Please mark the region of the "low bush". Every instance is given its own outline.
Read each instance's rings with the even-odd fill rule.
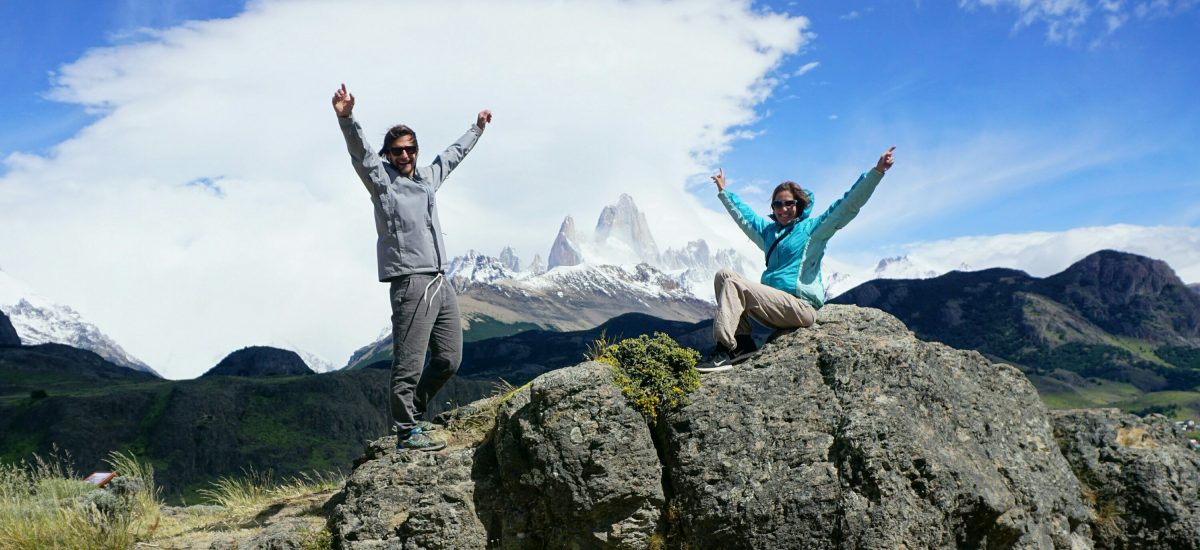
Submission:
[[[697,351],[681,346],[666,334],[656,332],[653,337],[643,335],[611,344],[604,341],[594,347],[592,354],[595,360],[612,366],[614,370],[614,383],[631,404],[651,422],[656,421],[659,416],[686,404],[688,395],[700,387],[700,375],[694,368],[700,356]]]

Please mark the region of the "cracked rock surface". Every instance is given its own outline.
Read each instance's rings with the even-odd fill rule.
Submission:
[[[493,407],[495,427],[470,437],[452,437],[450,449],[433,453],[393,451],[394,438],[377,441],[331,505],[330,529],[339,548],[1008,548],[1092,548],[1096,513],[1054,436],[1050,420],[1033,387],[1016,368],[991,363],[980,355],[918,340],[897,319],[878,310],[833,305],[822,308],[816,326],[781,337],[753,359],[731,371],[706,375],[690,404],[652,427],[622,399],[607,367],[593,362],[548,373]],[[1196,489],[1182,498],[1195,509]],[[451,420],[448,432],[458,434],[457,420]],[[487,406],[471,406],[475,418]],[[1160,469],[1149,475],[1175,475]]]
[[[1051,411],[1051,417],[1064,454],[1078,475],[1084,490],[1085,500],[1092,506],[1095,517],[1093,535],[1098,548],[1149,548],[1198,549],[1200,544],[1200,454],[1187,447],[1187,437],[1175,428],[1170,420],[1160,415],[1142,418],[1113,409]]]

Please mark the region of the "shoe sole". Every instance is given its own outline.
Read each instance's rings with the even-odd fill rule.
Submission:
[[[758,354],[761,350],[757,350],[750,352],[736,356],[731,360],[730,365],[736,365],[744,362],[752,358]]]
[[[724,365],[708,367],[696,367],[697,371],[703,374],[708,373],[722,372],[727,371],[733,369],[732,364],[724,364]]]
[[[398,450],[407,451],[414,451],[429,452],[441,450],[446,447],[446,443],[441,443],[440,445],[434,446],[416,448],[410,447],[397,447]]]

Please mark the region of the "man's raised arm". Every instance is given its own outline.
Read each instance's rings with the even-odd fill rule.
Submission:
[[[461,162],[474,146],[488,124],[492,119],[492,112],[486,109],[478,113],[476,121],[462,137],[437,156],[431,165],[433,172],[433,179],[432,183],[435,189],[439,187],[452,170]]]
[[[379,186],[385,185],[387,177],[381,161],[376,153],[372,151],[367,143],[362,128],[353,118],[352,113],[355,103],[355,97],[349,92],[343,83],[333,96],[332,103],[355,170],[366,187],[368,191],[374,194]]]

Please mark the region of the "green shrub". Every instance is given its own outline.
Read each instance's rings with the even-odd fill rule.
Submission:
[[[687,395],[699,388],[700,378],[695,366],[700,356],[697,351],[681,346],[664,333],[656,333],[652,338],[644,335],[607,345],[595,359],[613,367],[615,384],[634,407],[652,423],[663,413],[676,409],[687,403]]]

